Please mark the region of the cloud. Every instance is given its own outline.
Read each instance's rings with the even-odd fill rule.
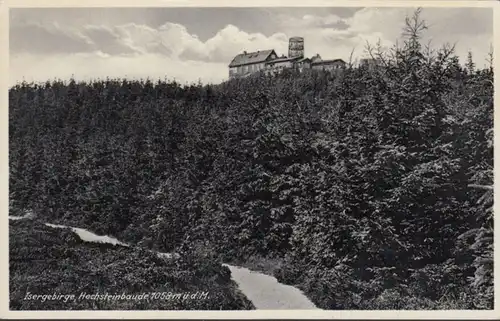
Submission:
[[[377,29],[377,26],[387,24],[390,31],[397,27],[393,21],[404,22],[404,17],[397,11],[392,12],[384,9],[382,13],[373,8],[364,8],[353,12],[350,17],[340,16],[330,12],[312,14],[308,14],[300,16],[284,15],[285,14],[278,15],[282,29],[286,29],[290,35],[301,36],[305,39],[304,47],[306,56],[311,56],[318,53],[325,59],[331,59],[340,58],[345,60],[349,59],[352,52],[354,56],[362,56],[367,42],[372,43],[380,42],[385,47],[389,47],[393,45],[394,35],[392,32],[386,33]],[[387,20],[383,20],[388,16],[394,16]]]
[[[76,30],[68,28],[63,28],[54,22],[46,25],[31,23],[27,23],[10,29],[10,49],[11,53],[31,52],[36,48],[36,52],[42,54],[66,53],[83,52],[88,52],[91,48],[92,41],[87,37]]]
[[[305,40],[305,55],[310,56],[318,53],[325,59],[341,58],[347,60],[352,52],[355,58],[363,56],[367,43],[375,44],[379,41],[384,48],[390,47],[400,38],[405,17],[413,13],[414,8],[367,8],[352,10],[350,14],[337,15],[333,10],[281,10],[261,9],[258,16],[272,18],[272,29],[263,26],[261,32],[251,32],[234,24],[228,23],[209,36],[202,39],[189,28],[181,23],[164,22],[154,27],[138,20],[130,22],[108,23],[97,20],[98,15],[91,15],[93,19],[78,18],[78,23],[55,23],[45,18],[29,22],[18,11],[10,23],[11,72],[19,76],[40,78],[45,73],[46,78],[80,75],[119,76],[126,74],[132,77],[141,77],[167,74],[180,79],[226,79],[227,65],[235,55],[245,50],[252,51],[274,49],[280,54],[286,54],[289,36],[302,36]],[[431,39],[435,47],[447,42],[457,43],[456,52],[464,59],[471,50],[479,67],[486,57],[493,39],[493,18],[491,9],[475,8],[424,8],[422,16],[431,28],[425,32],[424,43]],[[212,22],[209,17],[207,22],[197,21],[195,25],[199,27]],[[110,8],[105,17],[112,17]],[[253,17],[248,12],[248,22]]]
[[[122,36],[122,40],[132,47],[143,53],[156,53],[165,55],[171,58],[194,60],[209,62],[219,62],[228,64],[235,55],[245,50],[250,51],[262,50],[272,48],[284,50],[287,48],[287,36],[282,33],[276,33],[268,37],[260,33],[248,33],[241,30],[237,27],[233,25],[228,25],[219,31],[212,37],[205,41],[201,41],[197,35],[189,33],[186,27],[182,25],[174,23],[166,23],[155,29],[142,25],[131,24],[115,27]]]
[[[202,41],[194,34],[189,33],[185,26],[173,23],[166,23],[156,28],[141,24],[128,23],[115,26],[95,25],[83,25],[79,29],[69,28],[64,29],[54,25],[34,25],[18,24],[12,28],[10,69],[11,75],[15,75],[11,82],[15,82],[22,79],[40,81],[54,77],[66,79],[73,75],[79,79],[84,79],[127,76],[132,78],[161,77],[167,76],[181,81],[200,80],[207,82],[219,82],[227,77],[227,66],[233,57],[244,50],[282,49],[284,54],[287,47],[287,36],[279,32],[268,37],[259,33],[247,33],[232,25],[228,25],[206,41]],[[37,42],[30,38],[34,35],[44,41]]]
[[[51,26],[39,25],[17,25],[11,28],[11,52],[15,54],[21,52],[35,54],[99,52],[112,55],[161,54],[171,58],[229,63],[234,56],[244,50],[252,51],[273,48],[285,52],[287,45],[287,36],[282,33],[276,33],[268,37],[260,33],[248,33],[231,24],[218,31],[212,38],[202,42],[197,35],[189,33],[185,26],[174,23],[166,23],[156,28],[141,24],[130,23],[110,27],[103,25],[84,25],[80,30],[59,28],[55,25]]]
[[[287,29],[290,34],[305,37],[305,55],[312,55],[319,53],[325,58],[337,58],[348,59],[351,53],[356,57],[366,56],[365,48],[367,43],[374,45],[378,42],[385,48],[389,48],[402,39],[402,33],[405,22],[405,17],[413,14],[415,8],[380,8],[368,7],[356,11],[349,17],[340,17],[331,13],[297,16],[278,15],[282,28]],[[423,43],[431,40],[435,46],[439,47],[446,43],[457,43],[456,52],[463,60],[469,49],[479,61],[486,56],[493,39],[493,20],[492,10],[487,8],[423,8],[422,17],[429,24],[429,29],[424,32]]]
[[[307,14],[300,17],[293,16],[282,14],[277,18],[281,20],[281,23],[284,28],[288,29],[321,28],[335,28],[342,29],[347,27],[344,19],[334,14],[329,14],[324,16],[320,16],[311,14]]]
[[[493,10],[486,8],[424,8],[421,13],[421,17],[426,23],[429,28],[423,32],[422,42],[426,43],[432,41],[433,46],[440,47],[446,43],[456,44],[456,53],[464,59],[469,49],[480,59],[486,56],[493,39]],[[372,34],[377,31],[383,40],[401,40],[405,19],[407,16],[411,17],[414,12],[414,8],[386,8],[382,9],[372,8],[366,8],[355,13],[352,18],[346,20],[350,25],[349,29],[361,35]]]
[[[157,32],[162,46],[169,49],[171,57],[179,58],[180,57],[187,52],[192,54],[200,59],[206,57],[205,52],[204,43],[200,41],[196,35],[189,33],[185,26],[173,23],[166,23],[158,28]]]
[[[430,31],[442,35],[454,35],[463,36],[483,34],[493,34],[493,10],[490,8],[436,8],[432,9],[424,9],[422,13],[422,18],[426,19],[430,27]]]
[[[268,37],[259,33],[247,33],[232,25],[228,25],[214,36],[206,41],[205,45],[211,59],[215,61],[224,61],[229,62],[237,54],[245,50],[248,51],[254,51],[270,49],[274,49],[279,53],[287,53],[288,37],[283,33],[276,33]]]
[[[356,12],[353,16],[345,20],[348,25],[349,25],[348,30],[363,35],[365,34],[382,33],[387,40],[395,40],[401,35],[401,31],[404,24],[405,14],[413,9],[403,8],[375,8],[371,7],[369,8],[365,8]]]
[[[104,26],[96,26],[90,25],[84,27],[83,34],[88,37],[91,41],[93,46],[93,50],[99,51],[108,54],[113,55],[117,55],[138,53],[140,51],[126,43],[121,37],[121,35],[111,28]]]

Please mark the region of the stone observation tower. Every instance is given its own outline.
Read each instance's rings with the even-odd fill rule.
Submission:
[[[291,37],[289,40],[289,45],[288,58],[303,58],[304,56],[304,38],[302,37]]]

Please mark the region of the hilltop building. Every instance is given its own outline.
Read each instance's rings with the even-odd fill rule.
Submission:
[[[382,65],[382,62],[380,58],[364,58],[360,60],[360,67],[364,67],[369,69],[371,70],[377,67],[378,66]]]
[[[312,69],[333,71],[344,68],[346,64],[342,59],[325,60],[324,61],[318,53],[317,55],[311,58],[311,67]]]
[[[250,73],[257,72],[266,68],[266,62],[278,59],[274,50],[263,50],[265,51],[260,51],[248,53],[246,51],[238,55],[233,59],[229,65],[229,74],[230,78],[241,76],[245,75]]]
[[[302,72],[304,69],[323,70],[327,70],[332,71],[339,70],[345,67],[345,62],[341,59],[327,60],[323,60],[319,54],[311,58],[304,58],[304,39],[301,37],[292,37],[289,41],[289,46],[288,57],[283,55],[279,58],[274,50],[267,50],[247,53],[246,51],[234,57],[229,66],[229,78],[245,77],[256,72],[262,71],[269,74],[279,72],[285,69],[296,69]]]

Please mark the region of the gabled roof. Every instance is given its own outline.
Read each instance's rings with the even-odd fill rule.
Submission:
[[[320,55],[321,54],[318,54],[314,55],[312,58],[311,56],[311,60],[317,61],[321,61],[322,59]]]
[[[300,62],[298,63],[303,62],[311,62],[311,59],[306,57],[301,59],[300,59],[296,62]]]
[[[278,62],[293,61],[301,59],[301,57],[294,57],[290,58],[286,57],[282,57],[280,58],[274,59],[268,62],[268,64],[272,64]]]
[[[273,52],[276,56],[276,54],[274,50],[265,50],[261,51],[247,53],[243,53],[236,56],[233,59],[229,65],[229,67],[234,67],[249,64],[261,63],[267,60],[267,59]]]
[[[324,60],[312,62],[312,64],[316,65],[325,64],[340,63],[344,63],[345,65],[345,61],[344,61],[341,59],[335,59],[331,60]]]
[[[374,64],[382,62],[380,58],[378,57],[374,58],[364,58],[360,59],[360,64]]]

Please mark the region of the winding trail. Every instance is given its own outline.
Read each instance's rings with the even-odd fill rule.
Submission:
[[[256,309],[269,310],[294,309],[308,310],[313,309],[318,309],[300,290],[292,286],[279,283],[276,278],[260,273],[252,271],[246,268],[227,265],[223,264],[231,270],[232,279],[238,284],[240,291],[244,293],[247,298],[253,303]]]
[[[252,302],[256,309],[261,310],[280,310],[284,309],[305,310],[318,309],[302,292],[295,287],[279,283],[276,278],[258,272],[252,271],[246,268],[223,264],[231,270],[231,277],[237,284],[241,292]],[[89,242],[105,243],[130,247],[131,245],[122,242],[113,237],[107,236],[97,235],[85,229],[60,225],[45,223],[45,225],[55,228],[69,228],[79,236],[82,241]],[[158,256],[167,258],[180,257],[178,253],[166,253],[156,252]],[[9,216],[10,220],[28,219],[33,217],[32,213],[24,216]]]

